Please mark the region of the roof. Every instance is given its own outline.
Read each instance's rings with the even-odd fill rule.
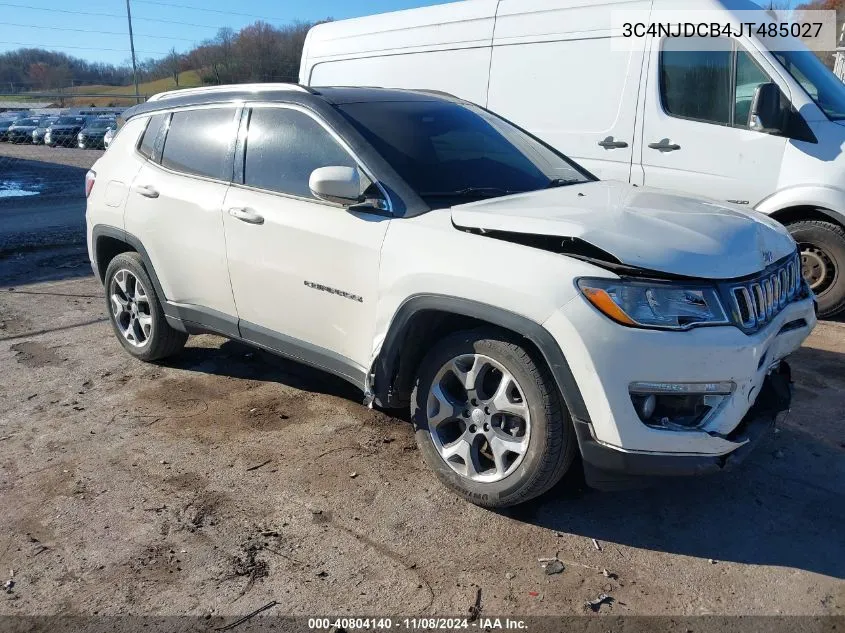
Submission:
[[[142,114],[179,107],[225,103],[238,103],[254,101],[307,103],[316,100],[335,105],[347,103],[372,102],[376,101],[459,100],[455,97],[438,91],[389,89],[374,87],[328,87],[308,88],[293,84],[233,84],[167,92],[151,97],[147,102],[128,109],[122,115],[127,119]]]

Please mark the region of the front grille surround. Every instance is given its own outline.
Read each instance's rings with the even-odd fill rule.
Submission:
[[[766,325],[790,303],[804,294],[799,255],[797,252],[771,266],[761,273],[741,282],[731,284],[728,289],[729,300],[728,304],[738,324],[745,330],[756,330]]]

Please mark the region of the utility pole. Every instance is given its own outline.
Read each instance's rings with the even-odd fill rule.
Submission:
[[[126,4],[131,52],[132,57],[133,77],[134,87],[135,91],[136,103],[140,102],[139,95],[139,90],[137,74],[136,58],[134,46],[134,39],[133,35],[130,4],[130,0],[126,0]]]

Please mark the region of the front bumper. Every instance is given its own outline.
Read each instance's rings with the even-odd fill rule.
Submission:
[[[765,379],[757,399],[736,428],[725,438],[737,444],[737,448],[723,455],[688,455],[654,454],[639,452],[627,452],[606,446],[596,439],[589,422],[574,420],[576,432],[582,457],[586,482],[593,488],[609,490],[649,484],[659,477],[707,475],[731,469],[741,463],[774,427],[786,418],[791,404],[792,394],[791,372],[787,363],[782,362]]]
[[[779,379],[776,369],[789,354],[798,349],[816,324],[815,303],[812,297],[802,298],[787,305],[761,330],[748,334],[733,326],[704,327],[682,332],[661,331],[623,327],[603,315],[578,295],[553,314],[543,325],[563,351],[584,404],[583,421],[575,420],[582,456],[586,465],[600,471],[648,476],[658,474],[692,474],[721,470],[725,464],[737,461],[746,451],[745,447],[773,418],[782,416],[789,403],[773,410],[763,394]],[[635,382],[676,383],[706,383],[724,381],[734,382],[734,391],[699,428],[676,429],[648,426],[642,422],[632,402],[629,386]]]

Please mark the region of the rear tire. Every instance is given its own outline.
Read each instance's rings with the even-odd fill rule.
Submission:
[[[573,462],[577,445],[573,425],[553,379],[545,366],[536,360],[516,341],[500,330],[479,329],[455,333],[438,342],[421,363],[411,401],[411,414],[418,446],[426,462],[445,485],[471,503],[490,508],[501,508],[525,502],[546,492],[560,480]]]
[[[818,220],[807,220],[789,224],[787,227],[801,250],[802,270],[805,278],[811,286],[817,298],[820,317],[829,318],[845,310],[845,229],[835,223]]]
[[[125,252],[114,257],[108,265],[105,276],[106,304],[112,327],[119,342],[132,356],[147,362],[163,359],[180,351],[186,343],[188,335],[172,328],[167,321],[153,285],[145,269],[140,254],[133,252]]]

